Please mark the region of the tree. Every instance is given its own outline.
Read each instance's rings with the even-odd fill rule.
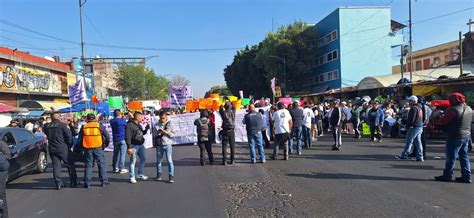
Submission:
[[[161,76],[157,76],[154,71],[149,69],[142,65],[137,65],[121,64],[117,70],[118,77],[116,82],[118,86],[124,94],[132,99],[166,99],[169,85],[169,81],[165,78]]]
[[[211,87],[209,91],[207,92],[206,93],[204,97],[207,98],[211,95],[209,94],[213,94],[215,93],[220,95],[221,96],[228,96],[232,95],[232,92],[226,87],[228,86],[220,86],[219,85]]]
[[[184,77],[180,75],[173,75],[170,81],[170,85],[173,86],[186,86],[190,84],[190,81]]]
[[[224,69],[224,76],[228,87],[235,95],[241,90],[256,97],[267,97],[271,96],[270,80],[275,77],[280,84],[287,80],[287,86],[286,93],[289,89],[292,91],[298,91],[307,78],[306,75],[311,72],[316,65],[316,58],[318,54],[317,46],[318,39],[318,35],[313,27],[301,22],[296,22],[290,25],[280,27],[277,32],[269,33],[264,40],[257,45],[249,46],[237,52],[234,57],[233,62]],[[283,58],[285,61],[285,66],[283,63]],[[284,74],[286,67],[286,76]]]

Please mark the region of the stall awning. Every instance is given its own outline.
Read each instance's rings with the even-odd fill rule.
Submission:
[[[20,107],[29,108],[27,109],[34,110],[43,110],[46,112],[50,112],[61,109],[62,108],[69,107],[71,106],[67,103],[60,102],[46,101],[34,101],[30,100],[32,101],[26,101],[20,104]]]
[[[36,110],[34,111],[24,112],[14,115],[13,118],[26,119],[37,119],[41,117],[45,112],[46,111],[40,110]]]

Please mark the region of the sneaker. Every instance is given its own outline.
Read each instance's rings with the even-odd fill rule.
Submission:
[[[203,161],[201,161],[200,164],[201,166],[205,166],[205,162]]]
[[[472,183],[472,180],[463,178],[461,177],[456,177],[455,180],[456,182],[461,183]]]
[[[131,178],[130,181],[130,183],[135,184],[137,183],[137,180],[135,178]]]
[[[158,181],[162,181],[161,173],[158,173],[156,179],[154,180]]]
[[[148,176],[141,174],[142,175],[137,175],[137,179],[138,178],[142,180],[148,180]]]
[[[416,162],[424,162],[424,159],[416,159]]]
[[[436,181],[447,182],[451,182],[452,180],[453,179],[448,177],[442,176],[437,176],[435,177],[434,177]]]
[[[383,141],[384,140],[380,139],[379,138],[378,143],[382,143]]]
[[[129,173],[129,170],[125,169],[121,169],[119,172],[120,174],[124,174]]]
[[[265,158],[264,160],[261,160],[262,165],[263,164],[267,163],[266,162]]]
[[[333,148],[332,146],[332,151],[339,151],[340,149],[339,148],[334,146]]]
[[[401,160],[407,160],[408,158],[407,157],[403,157],[399,155],[395,156],[396,159]]]
[[[301,156],[302,154],[302,152],[298,152],[298,154],[296,155]]]
[[[288,161],[286,160],[289,160],[289,156],[285,156],[284,159],[284,160]]]
[[[119,173],[121,171],[119,169],[115,169],[114,168],[113,173]]]
[[[169,176],[169,181],[167,182],[172,183],[176,182],[174,181],[174,177],[173,176]]]
[[[234,165],[235,163],[233,159],[232,161],[230,161],[229,165],[230,163],[230,165]]]
[[[273,156],[270,156],[271,161],[272,160],[276,160],[276,157],[272,155]]]

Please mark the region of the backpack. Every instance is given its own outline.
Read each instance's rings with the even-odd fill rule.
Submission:
[[[208,141],[209,139],[209,134],[210,130],[209,126],[210,120],[208,119],[206,119],[204,123],[201,118],[199,119],[198,120],[198,139],[200,141]]]

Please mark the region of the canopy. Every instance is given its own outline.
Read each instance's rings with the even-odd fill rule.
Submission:
[[[18,114],[13,116],[14,118],[21,119],[38,119],[43,115],[45,111],[41,110],[36,110],[38,111],[32,111],[20,113]]]
[[[3,104],[0,104],[0,113],[2,113],[14,111],[18,108],[11,106]]]
[[[67,103],[62,102],[44,101],[40,101],[28,100],[30,101],[26,101],[20,104],[20,107],[23,107],[34,110],[43,110],[47,112],[51,112],[57,110],[61,108],[69,107],[71,106]]]
[[[75,112],[83,111],[87,109],[88,108],[93,109],[100,113],[105,115],[108,116],[110,115],[110,111],[108,103],[104,102],[102,102],[98,104],[93,104],[92,102],[88,101],[89,102],[85,102],[69,107],[63,108],[57,111],[60,113],[64,113]]]

